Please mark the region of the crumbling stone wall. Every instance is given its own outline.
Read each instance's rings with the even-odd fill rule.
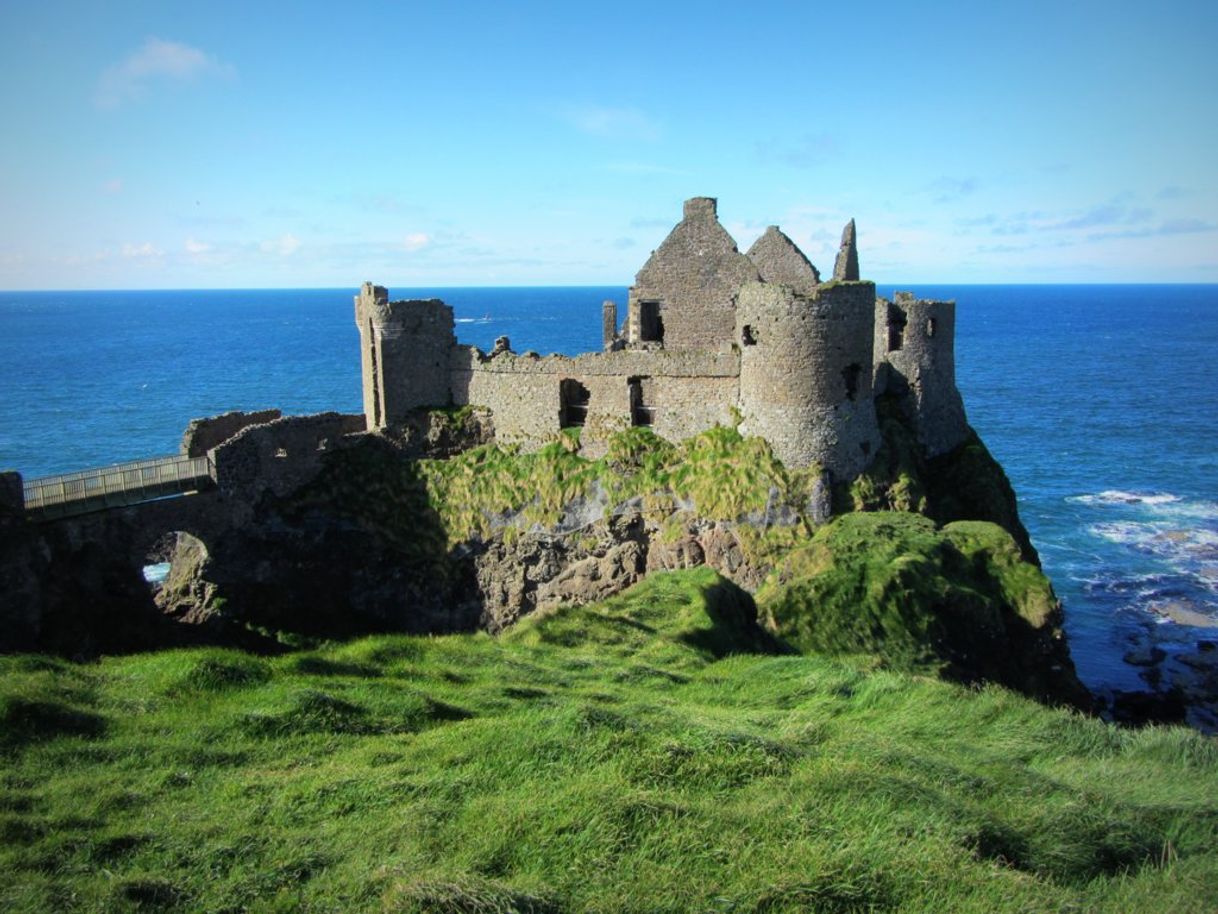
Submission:
[[[590,454],[597,454],[597,443],[632,423],[631,380],[636,379],[649,393],[655,432],[671,440],[681,440],[717,424],[729,424],[738,393],[739,355],[733,352],[623,350],[572,357],[501,352],[488,357],[473,347],[457,347],[452,364],[452,403],[485,406],[492,410],[496,439],[532,448],[551,440],[560,431],[561,383],[565,378],[577,381],[589,391],[587,418],[581,438]]]
[[[191,420],[184,433],[180,448],[180,454],[193,458],[204,456],[209,451],[234,436],[243,429],[252,425],[264,424],[281,418],[282,414],[277,408],[253,412],[232,411],[216,416]]]
[[[456,344],[452,308],[437,299],[389,302],[386,288],[365,282],[355,300],[355,320],[360,331],[364,410],[370,428],[380,428],[402,420],[417,407],[448,406],[450,360]]]
[[[757,269],[749,258],[739,252],[735,242],[717,220],[717,202],[714,198],[700,197],[685,201],[683,219],[655,251],[637,275],[629,297],[628,307],[635,310],[641,302],[659,301],[659,315],[663,325],[663,344],[666,349],[717,349],[729,344],[735,323],[733,299],[742,283],[760,278]],[[628,344],[639,341],[628,337]]]
[[[776,226],[769,226],[750,248],[746,256],[753,262],[764,282],[786,285],[799,294],[810,295],[820,282],[820,274],[794,242]]]
[[[343,436],[363,432],[365,428],[364,416],[328,412],[315,415],[286,417],[261,425],[249,426],[215,449],[214,456],[217,486],[223,494],[246,493],[251,496],[269,491],[282,496],[317,474],[325,453],[337,445]]]
[[[837,479],[847,479],[866,468],[880,444],[872,387],[873,355],[874,285],[870,283],[835,283],[819,287],[812,296],[798,295],[788,287],[757,282],[744,285],[738,297],[736,336],[741,346],[740,402],[742,433],[766,438],[779,458],[788,466],[821,465]]]
[[[878,392],[893,393],[901,398],[904,411],[914,422],[920,442],[931,457],[950,451],[968,436],[968,426],[961,396],[956,385],[954,367],[955,302],[918,299],[910,292],[896,292],[892,302],[880,298],[875,302],[874,343]]]

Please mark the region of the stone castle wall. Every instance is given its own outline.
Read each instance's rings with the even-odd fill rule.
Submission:
[[[232,411],[213,417],[192,419],[185,431],[180,447],[180,454],[193,458],[202,457],[209,451],[231,438],[248,426],[268,423],[280,418],[283,414],[277,408],[253,412]]]
[[[744,282],[759,279],[757,269],[749,259],[738,251],[735,241],[717,221],[717,202],[712,198],[693,198],[685,203],[683,219],[656,250],[636,276],[628,307],[637,308],[636,303],[651,301],[659,302],[659,315],[663,325],[663,344],[666,349],[717,349],[729,342],[734,328],[734,296]],[[627,337],[630,343],[643,341]]]
[[[490,354],[456,343],[452,310],[438,300],[389,302],[386,289],[365,282],[355,303],[364,372],[364,403],[370,429],[401,423],[417,408],[473,405],[489,409],[497,441],[534,448],[554,439],[563,428],[580,426],[581,449],[595,457],[611,433],[632,425],[649,425],[664,438],[677,441],[742,415],[741,431],[766,438],[783,461],[793,467],[817,463],[841,480],[867,467],[881,443],[873,398],[878,391],[897,392],[919,426],[928,455],[943,453],[968,434],[953,368],[954,305],[919,301],[906,294],[877,307],[874,284],[857,280],[858,250],[853,220],[844,230],[833,281],[826,283],[793,241],[772,225],[743,256],[719,222],[714,198],[687,200],[683,218],[638,273],[628,299],[624,332],[618,333],[616,305],[607,301],[600,312],[605,351],[573,357],[514,353],[504,337]]]
[[[268,492],[283,495],[318,474],[325,453],[335,447],[343,436],[365,431],[365,416],[329,413],[281,418],[265,424],[249,426],[214,449],[217,488],[224,494],[247,493],[251,496]]]
[[[492,411],[496,440],[535,448],[552,439],[562,429],[562,382],[575,380],[588,391],[587,412],[581,438],[590,454],[596,454],[596,444],[636,421],[635,405],[644,407],[656,433],[676,441],[718,424],[729,424],[737,395],[740,358],[733,352],[623,350],[570,357],[554,355],[544,357],[503,352],[487,356],[472,347],[457,347],[452,360],[452,403],[485,406]],[[642,403],[632,403],[632,385],[642,397]]]
[[[750,282],[741,289],[737,304],[737,336],[741,344],[740,404],[742,433],[767,438],[778,457],[790,467],[818,464],[840,479],[852,476],[864,469],[878,449],[880,439],[872,391],[874,284],[862,282],[823,285],[812,296],[800,296],[786,286]]]
[[[949,451],[965,439],[969,430],[961,396],[956,385],[954,367],[955,302],[916,299],[911,293],[897,291],[892,302],[877,298],[874,319],[874,344],[878,390],[900,396],[903,410],[915,421],[920,441],[930,457]]]

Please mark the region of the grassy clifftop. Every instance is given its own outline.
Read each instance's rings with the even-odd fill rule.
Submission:
[[[970,689],[902,672],[871,672],[820,657],[778,653],[736,588],[706,569],[657,576],[604,604],[537,614],[506,636],[385,637],[266,659],[224,649],[171,651],[81,664],[33,656],[0,658],[0,908],[11,911],[412,911],[416,912],[1209,911],[1218,892],[1218,755],[1213,740],[1179,728],[1123,730],[1068,712],[1048,709],[999,687]]]
[[[1087,706],[1087,693],[1077,681],[1060,630],[1060,608],[1049,581],[1039,569],[1022,558],[1018,544],[1006,530],[988,521],[955,521],[939,529],[928,517],[898,511],[843,514],[783,558],[756,596],[771,629],[802,651],[833,655],[857,653],[878,656],[893,668],[943,673],[953,679],[995,681],[1044,699]]]

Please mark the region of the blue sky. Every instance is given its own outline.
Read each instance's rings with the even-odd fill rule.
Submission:
[[[0,289],[354,286],[366,278],[398,288],[423,285],[627,284],[694,195],[718,196],[720,218],[744,250],[767,224],[780,224],[822,270],[830,269],[843,222],[857,218],[863,274],[880,282],[1218,282],[1218,3],[943,3],[649,4],[495,3],[69,3],[4,1],[0,6]]]

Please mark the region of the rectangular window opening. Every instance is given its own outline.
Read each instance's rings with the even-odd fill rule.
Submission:
[[[629,396],[631,415],[631,424],[637,427],[644,426],[649,427],[654,424],[656,410],[652,402],[652,377],[630,377],[628,381]]]

